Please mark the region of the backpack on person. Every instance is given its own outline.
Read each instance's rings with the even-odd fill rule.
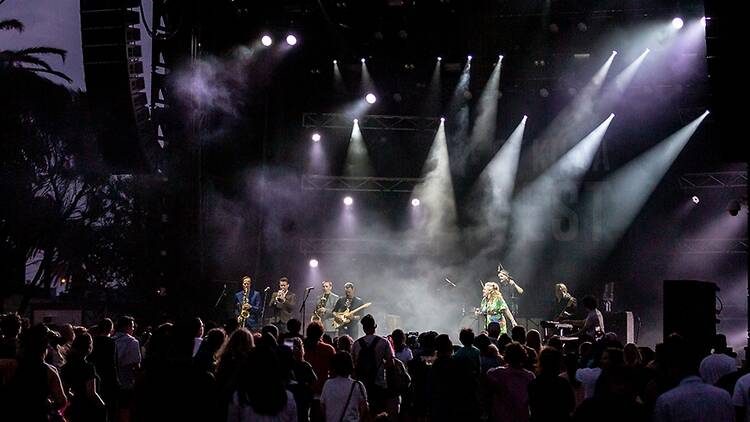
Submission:
[[[376,350],[376,346],[382,340],[378,337],[374,337],[374,339],[369,346],[363,337],[357,341],[360,347],[354,372],[354,378],[362,382],[365,386],[368,392],[373,388],[378,377],[378,370],[381,370],[382,362],[377,362]]]
[[[411,382],[411,378],[406,369],[405,365],[401,360],[394,358],[392,367],[386,367],[386,376],[387,392],[390,397],[407,396]]]

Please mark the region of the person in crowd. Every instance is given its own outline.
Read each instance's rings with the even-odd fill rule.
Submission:
[[[532,329],[527,332],[526,337],[526,341],[525,346],[532,348],[535,352],[536,357],[541,352],[542,344],[541,335],[538,330]]]
[[[52,365],[58,370],[65,364],[65,358],[62,346],[64,339],[57,331],[49,330],[47,331],[48,339],[48,351],[44,361]]]
[[[747,373],[738,378],[734,386],[732,397],[732,401],[736,412],[736,421],[750,421],[750,373]]]
[[[607,420],[615,422],[647,422],[649,418],[645,406],[637,400],[637,381],[635,369],[624,365],[617,365],[604,369],[597,382],[595,392],[593,397],[585,400],[574,412],[574,422],[594,422],[602,420],[602,415],[607,415]]]
[[[225,342],[227,337],[223,328],[212,328],[207,334],[205,339],[201,343],[200,347],[193,360],[195,368],[200,371],[204,371],[214,373],[216,369],[217,357],[219,351]]]
[[[594,396],[595,388],[597,381],[603,370],[616,366],[624,365],[623,352],[621,349],[613,348],[607,348],[602,354],[597,366],[592,368],[581,368],[576,371],[575,379],[583,384],[584,390],[584,398],[587,399]]]
[[[90,334],[84,333],[76,336],[72,343],[68,353],[66,363],[61,370],[60,374],[66,391],[71,392],[71,401],[64,414],[70,422],[85,422],[106,421],[105,403],[98,392],[99,379],[94,366],[87,359],[93,349],[93,340]]]
[[[17,313],[10,313],[0,316],[0,359],[15,359],[16,357],[18,346],[18,337],[21,331],[21,327],[22,321],[20,317]]]
[[[552,347],[546,347],[540,352],[536,378],[529,383],[528,392],[529,396],[530,422],[553,421],[558,421],[562,422],[569,421],[575,406],[575,399],[573,389],[568,381],[558,375],[561,373],[562,354],[560,350]]]
[[[515,342],[519,343],[525,348],[526,352],[527,359],[524,364],[524,368],[532,372],[535,368],[537,360],[537,354],[536,350],[526,345],[527,334],[525,328],[519,325],[512,328],[511,333],[511,339]]]
[[[64,359],[67,359],[67,355],[69,351],[76,334],[73,325],[68,323],[69,324],[64,324],[60,327],[59,332],[61,338],[60,351]]]
[[[336,344],[337,348],[337,351],[345,351],[351,353],[354,340],[348,335],[343,335],[338,337],[337,338]]]
[[[437,422],[460,421],[468,420],[464,416],[458,413],[458,399],[456,395],[456,384],[457,372],[456,363],[452,356],[454,351],[452,342],[447,334],[442,334],[435,336],[435,348],[437,353],[436,358],[432,364],[431,369],[431,377],[428,395],[429,416],[431,420]]]
[[[308,422],[310,409],[313,399],[313,385],[317,381],[317,377],[310,363],[305,360],[305,350],[302,339],[298,337],[291,338],[292,344],[292,354],[291,371],[293,376],[288,388],[293,394],[297,409],[299,422]]]
[[[316,376],[316,381],[312,386],[313,400],[311,406],[311,420],[317,422],[323,419],[320,409],[320,397],[323,387],[331,372],[332,359],[336,352],[332,346],[322,341],[322,337],[324,332],[324,326],[319,322],[313,322],[308,325],[306,331],[306,337],[304,341],[305,351],[305,358],[310,364]]]
[[[455,382],[457,399],[456,403],[459,408],[455,410],[466,420],[476,420],[480,417],[479,398],[479,384],[481,363],[480,360],[480,350],[473,345],[475,337],[473,330],[470,328],[464,328],[460,330],[459,339],[462,345],[453,355],[456,369],[456,377]]]
[[[285,388],[286,376],[276,354],[271,349],[258,347],[251,352],[248,360],[241,365],[237,378],[236,390],[232,394],[228,408],[226,421],[249,422],[293,422],[298,421],[297,409],[293,394]]]
[[[715,334],[713,344],[713,353],[705,357],[701,362],[699,366],[699,373],[704,382],[711,385],[715,385],[722,376],[738,370],[737,363],[734,357],[730,356],[731,350],[727,347],[726,336],[722,334]]]
[[[735,413],[730,395],[723,389],[704,383],[698,375],[699,356],[695,347],[691,347],[686,341],[679,336],[673,334],[664,343],[664,363],[668,376],[673,380],[678,380],[678,385],[659,396],[656,402],[653,414],[653,422],[699,421],[704,422],[726,422],[734,419]]]
[[[489,369],[498,367],[504,364],[504,360],[499,354],[497,347],[493,344],[491,342],[487,334],[483,333],[475,337],[474,344],[480,351],[480,374],[482,378]]]
[[[333,377],[325,381],[320,398],[321,413],[326,422],[357,422],[367,420],[369,410],[367,392],[363,384],[359,381],[352,379],[353,363],[351,355],[344,351],[339,351],[332,357],[331,364]]]
[[[529,418],[529,403],[528,392],[529,384],[535,377],[532,372],[524,368],[527,357],[527,349],[521,343],[513,342],[506,347],[505,360],[507,364],[502,367],[491,369],[487,372],[487,381],[491,395],[490,421],[497,422],[511,421],[526,422]]]
[[[189,320],[188,328],[192,334],[193,338],[192,355],[194,358],[200,348],[203,339],[205,326],[201,318],[196,317]]]
[[[115,342],[111,337],[114,326],[112,320],[108,318],[103,318],[93,330],[92,351],[87,360],[93,364],[99,379],[97,384],[99,393],[106,406],[108,420],[113,420],[115,415],[116,405],[116,398],[119,387],[116,371],[116,347]]]
[[[409,417],[416,419],[423,420],[428,417],[430,409],[430,400],[432,393],[433,382],[432,377],[432,366],[436,359],[436,350],[435,341],[438,334],[432,330],[428,332],[423,332],[418,335],[418,347],[414,349],[414,358],[408,363],[407,368],[412,382],[411,386],[412,394],[410,401],[410,407],[406,409],[404,413]]]
[[[13,359],[0,359],[0,419],[4,422],[47,422],[53,414],[60,418],[59,412],[67,403],[67,397],[64,391],[57,369],[44,361],[49,346],[48,329],[45,325],[40,324],[23,331],[19,339],[19,351],[17,357]]]
[[[491,342],[497,346],[498,339],[502,333],[501,331],[501,327],[499,323],[495,321],[492,321],[487,324],[487,329],[486,329],[488,337],[490,338]]]
[[[395,357],[406,365],[409,361],[413,359],[413,353],[409,346],[405,344],[406,338],[405,333],[400,329],[395,329],[391,335]]]
[[[352,355],[355,367],[354,377],[365,385],[369,399],[372,413],[377,414],[386,410],[387,400],[386,390],[387,386],[386,379],[386,367],[393,366],[394,353],[388,340],[375,334],[377,326],[374,318],[370,313],[361,318],[362,327],[365,335],[356,340],[352,346]]]
[[[302,325],[301,321],[295,318],[292,318],[287,321],[286,326],[286,333],[282,334],[280,340],[284,341],[283,340],[296,338],[303,339],[303,337],[301,333]]]
[[[140,368],[141,360],[141,351],[139,341],[133,336],[136,327],[135,320],[129,316],[121,316],[118,320],[116,326],[116,332],[113,337],[116,347],[117,377],[119,385],[119,392],[117,400],[118,406],[118,418],[121,420],[130,420],[130,415],[133,405],[133,394],[135,385],[136,371]]]
[[[250,331],[244,328],[239,328],[233,332],[218,353],[218,361],[215,375],[220,395],[223,395],[225,399],[229,400],[232,392],[236,391],[238,382],[237,378],[239,371],[242,366],[249,358],[251,352],[255,346],[254,338]]]

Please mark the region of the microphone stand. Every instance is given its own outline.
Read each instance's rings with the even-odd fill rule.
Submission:
[[[306,322],[306,302],[312,289],[313,288],[307,288],[305,294],[303,298],[299,312],[303,313],[302,314],[302,324],[304,328],[304,326]]]
[[[265,325],[265,319],[264,321],[265,316],[265,312],[267,301],[266,299],[269,288],[267,288],[263,290],[262,306],[260,315],[260,319],[259,323],[261,326]]]
[[[214,305],[214,308],[218,307],[219,304],[226,294],[226,284],[223,284],[223,288]]]

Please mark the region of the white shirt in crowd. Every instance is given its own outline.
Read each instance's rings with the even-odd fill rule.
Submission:
[[[338,422],[341,420],[347,422],[356,422],[360,421],[358,408],[359,409],[360,404],[367,401],[367,395],[363,384],[348,377],[338,377],[328,379],[324,384],[320,399],[321,404],[325,407],[325,412],[326,422]],[[350,393],[351,391],[351,398],[348,405],[344,408]],[[342,414],[345,416],[341,419]]]
[[[746,374],[741,377],[736,382],[732,399],[734,406],[739,407],[745,408],[745,421],[750,421],[750,374]]]
[[[725,422],[734,420],[734,409],[728,392],[720,388],[704,383],[699,376],[690,376],[683,379],[678,386],[664,393],[657,399],[653,416],[653,422]]]
[[[121,388],[130,390],[134,388],[135,378],[135,365],[141,363],[141,354],[139,342],[135,337],[123,332],[117,332],[113,337],[116,349],[117,375]]]
[[[396,351],[395,353],[395,357],[405,364],[406,364],[413,359],[413,354],[411,350],[408,346],[404,346],[401,351]]]
[[[357,359],[361,348],[359,342],[360,339],[364,339],[368,345],[372,345],[372,343],[377,337],[378,343],[375,347],[375,358],[379,365],[375,384],[381,387],[385,388],[387,387],[385,377],[385,370],[384,359],[394,358],[394,353],[390,343],[386,338],[373,334],[371,335],[367,335],[355,341],[352,347],[352,356],[356,366]]]
[[[593,397],[596,383],[600,375],[601,375],[602,369],[598,367],[593,368],[581,368],[576,370],[575,376],[576,380],[582,383],[584,388],[584,398],[588,399],[589,398]]]
[[[196,337],[195,339],[194,337],[194,342],[192,356],[195,357],[202,343],[202,338],[198,337]]]
[[[239,400],[239,396],[237,392],[233,393],[232,401],[228,407],[227,422],[296,422],[298,419],[296,403],[291,392],[286,391],[287,401],[286,406],[277,415],[263,415],[257,414],[251,406],[247,405],[241,404]]]
[[[715,385],[718,380],[723,376],[737,370],[737,364],[734,358],[721,353],[718,354],[714,353],[704,358],[700,363],[699,372],[702,379],[708,384]]]

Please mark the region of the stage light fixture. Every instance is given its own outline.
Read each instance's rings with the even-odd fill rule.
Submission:
[[[321,135],[318,133],[314,133],[312,136],[312,140],[315,142],[319,142],[321,139]]]
[[[364,64],[366,63],[366,59],[365,58],[361,58],[361,63]]]
[[[412,207],[418,207],[420,204],[421,203],[419,199],[417,198],[415,198],[411,200],[411,203]]]
[[[337,60],[334,59],[333,62],[334,66],[335,65],[337,64]]]
[[[618,54],[619,53],[615,50],[613,50],[612,53],[613,56]]]
[[[317,268],[319,264],[318,260],[313,258],[314,259],[310,259],[309,264],[310,267],[313,268]]]
[[[467,57],[468,61],[471,61],[473,57],[470,55],[468,56]]]
[[[358,119],[354,118],[356,119],[353,119],[353,123],[356,124],[358,124]]]
[[[261,41],[262,45],[266,46],[267,47],[271,46],[273,42],[272,38],[268,35],[264,35],[263,37],[262,35]]]
[[[680,29],[683,27],[684,23],[682,19],[678,17],[675,17],[672,21],[671,23],[673,28],[676,29]]]
[[[437,59],[438,62],[442,61],[442,57],[438,56]]]
[[[443,117],[441,117],[440,120],[441,123],[444,123],[445,122],[445,118]]]
[[[374,104],[377,100],[376,96],[374,94],[370,93],[368,93],[365,98],[366,102],[370,104]]]
[[[696,204],[698,204],[700,202],[700,198],[699,197],[694,195],[693,197],[692,195],[692,202]]]
[[[290,34],[286,37],[286,41],[289,46],[293,46],[296,45],[298,40],[297,40],[296,36]]]
[[[346,196],[343,200],[344,205],[347,206],[347,207],[352,205],[353,203],[353,198],[349,196]]]

